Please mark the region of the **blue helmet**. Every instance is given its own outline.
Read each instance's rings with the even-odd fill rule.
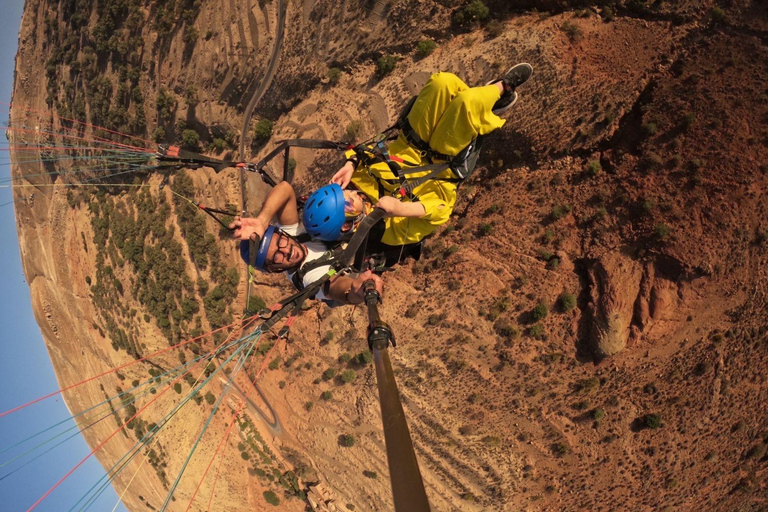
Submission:
[[[261,238],[255,260],[254,268],[261,271],[266,271],[265,264],[267,252],[272,238],[276,231],[274,226],[270,225],[265,232],[264,236]],[[240,242],[240,251],[242,259],[250,266],[250,243],[247,239]]]
[[[335,241],[341,238],[342,234],[341,229],[345,222],[345,201],[342,188],[337,184],[331,184],[323,187],[311,194],[304,205],[303,216],[303,223],[306,231],[311,237],[324,241]]]

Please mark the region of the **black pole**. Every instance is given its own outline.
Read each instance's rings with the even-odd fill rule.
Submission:
[[[368,342],[373,354],[376,371],[386,448],[395,508],[395,512],[430,512],[429,504],[395,380],[387,348],[390,344],[395,345],[394,335],[388,324],[380,319],[378,309],[379,295],[372,280],[365,283],[365,299],[369,314]]]

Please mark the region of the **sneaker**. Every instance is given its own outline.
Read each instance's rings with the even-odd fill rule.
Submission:
[[[515,89],[527,81],[531,77],[533,70],[531,65],[527,63],[521,63],[510,68],[501,78],[490,81],[485,85],[488,85],[502,81],[505,89],[500,98],[493,106],[492,111],[495,115],[510,108],[517,100],[518,96]]]

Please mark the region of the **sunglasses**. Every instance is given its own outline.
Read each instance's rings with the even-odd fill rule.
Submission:
[[[350,197],[351,198],[345,198],[344,208],[345,218],[349,219],[353,219],[357,217],[360,213],[356,208],[354,204],[354,200]]]

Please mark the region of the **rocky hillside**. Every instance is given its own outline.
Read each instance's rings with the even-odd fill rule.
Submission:
[[[767,297],[768,191],[768,9],[757,1],[548,1],[467,3],[454,1],[288,2],[29,0],[21,29],[11,121],[17,142],[40,141],[47,129],[61,133],[73,118],[146,139],[135,146],[174,141],[220,157],[262,155],[278,140],[295,137],[367,138],[390,125],[404,103],[436,70],[454,71],[472,86],[494,78],[515,62],[528,61],[536,70],[504,128],[489,138],[477,171],[462,187],[454,218],[429,241],[426,256],[387,275],[383,313],[399,339],[393,363],[433,510],[763,510],[768,469]],[[15,165],[13,173],[38,186],[15,194],[22,255],[36,313],[62,387],[235,322],[244,308],[247,284],[233,242],[179,197],[255,212],[267,190],[257,177],[207,170],[129,173],[129,180],[88,168],[89,187],[71,163]],[[241,374],[179,483],[170,510],[210,506],[212,510],[260,510],[277,497],[280,509],[388,510],[392,505],[373,369],[365,351],[363,310],[312,305],[294,325],[291,344],[262,339],[246,370],[259,392]],[[227,356],[174,383],[163,375],[227,339],[228,329],[126,368],[66,394],[69,408],[78,412],[126,390],[135,398],[135,420],[123,409],[83,433],[94,448],[124,422],[130,427],[99,450],[100,461],[109,469],[195,388],[198,374],[211,375]],[[130,510],[159,510],[226,382],[222,372],[195,396],[113,483]],[[327,180],[342,159],[303,150],[293,153],[301,192]],[[291,291],[282,278],[257,275],[252,293],[270,304]],[[223,461],[217,481],[205,470],[216,454]],[[106,134],[85,126],[84,137]]]

